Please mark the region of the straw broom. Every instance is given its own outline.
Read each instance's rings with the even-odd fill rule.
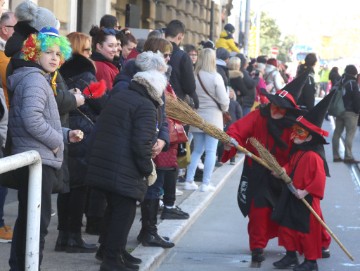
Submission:
[[[259,153],[260,157],[270,166],[271,170],[278,174],[281,179],[286,183],[289,189],[292,193],[296,193],[296,189],[293,185],[291,178],[290,178],[279,164],[275,158],[258,140],[254,138],[250,138],[250,143],[256,148]],[[333,238],[336,242],[349,258],[353,261],[354,259],[352,256],[340,241],[331,230],[314,210],[308,202],[303,197],[301,200],[315,217],[320,223],[328,232]]]
[[[166,106],[165,108],[167,116],[171,118],[179,121],[186,124],[196,127],[200,129],[211,136],[219,140],[224,143],[231,144],[238,150],[254,160],[265,167],[271,170],[264,160],[253,154],[245,148],[241,146],[233,139],[222,130],[215,126],[207,122],[199,115],[185,102],[177,98],[170,95],[166,95]]]

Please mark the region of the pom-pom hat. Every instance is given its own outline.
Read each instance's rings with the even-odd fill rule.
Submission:
[[[27,21],[31,27],[38,31],[39,31],[46,26],[50,26],[55,28],[59,28],[60,24],[53,13],[49,10],[45,8],[37,6],[34,2],[27,0],[21,3],[16,7],[15,11],[15,15],[18,21]]]

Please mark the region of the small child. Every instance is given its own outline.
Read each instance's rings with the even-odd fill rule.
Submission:
[[[232,35],[235,31],[235,27],[231,24],[230,25],[229,23],[224,26],[224,30],[220,33],[220,37],[216,42],[215,46],[216,48],[220,48],[220,47],[224,48],[230,52],[240,53],[240,50],[236,44]]]
[[[279,232],[279,245],[286,247],[286,255],[280,260],[272,264],[277,268],[282,269],[293,267],[293,271],[318,271],[317,259],[322,258],[322,238],[323,230],[322,226],[310,212],[302,201],[298,200],[304,198],[312,207],[319,216],[322,217],[322,211],[320,206],[320,202],[324,195],[326,176],[329,176],[329,169],[325,157],[325,153],[323,144],[328,144],[322,136],[328,136],[328,132],[320,129],[327,110],[328,106],[333,94],[329,94],[310,111],[306,115],[298,117],[293,127],[291,138],[294,142],[292,154],[289,163],[284,168],[288,174],[293,180],[293,184],[296,189],[296,194],[290,194],[288,189],[283,190],[281,199],[275,209],[273,218],[280,223]],[[304,255],[305,259],[303,263],[299,264],[296,252]]]

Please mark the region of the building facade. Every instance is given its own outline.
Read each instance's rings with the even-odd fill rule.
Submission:
[[[33,0],[33,2],[54,12],[61,24],[61,33],[66,34],[75,31],[79,31],[88,33],[92,25],[98,25],[101,17],[105,14],[111,14],[117,17],[121,26],[137,29],[146,29],[151,30],[165,27],[168,22],[174,19],[179,19],[185,24],[187,30],[184,43],[190,43],[195,44],[202,40],[208,39],[212,29],[213,39],[217,39],[225,22],[227,17],[230,13],[232,6],[232,0],[129,0]],[[17,5],[24,0],[9,0],[7,6],[10,10],[14,10]],[[210,28],[213,21],[213,29]]]

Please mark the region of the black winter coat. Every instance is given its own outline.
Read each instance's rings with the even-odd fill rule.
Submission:
[[[156,138],[157,109],[160,105],[149,97],[146,88],[136,82],[131,82],[128,89],[124,89],[111,97],[99,117],[95,129],[94,140],[90,152],[88,171],[86,177],[86,183],[94,187],[135,199],[139,201],[143,201],[147,188],[147,184],[144,178],[151,174],[153,167],[151,161],[151,150]]]
[[[87,153],[89,149],[91,134],[95,125],[96,119],[100,113],[102,107],[101,98],[99,99],[86,99],[85,104],[74,110],[69,113],[69,125],[70,129],[79,129],[83,131],[84,135],[83,140],[77,143],[73,143],[69,145],[68,162],[68,166],[70,177],[70,187],[76,187],[84,185],[84,179],[87,169]],[[60,72],[64,79],[70,89],[77,88],[82,91],[92,82],[96,82],[97,80],[95,75],[96,73],[94,64],[90,60],[83,56],[75,53],[69,60],[64,63],[60,69]]]
[[[316,91],[315,78],[314,80],[315,73],[313,68],[309,67],[305,68],[306,67],[301,65],[299,68],[297,75],[301,74],[307,70],[309,70],[309,75],[305,83],[301,93],[298,99],[297,103],[300,107],[309,111],[310,110],[315,106],[315,97]]]

